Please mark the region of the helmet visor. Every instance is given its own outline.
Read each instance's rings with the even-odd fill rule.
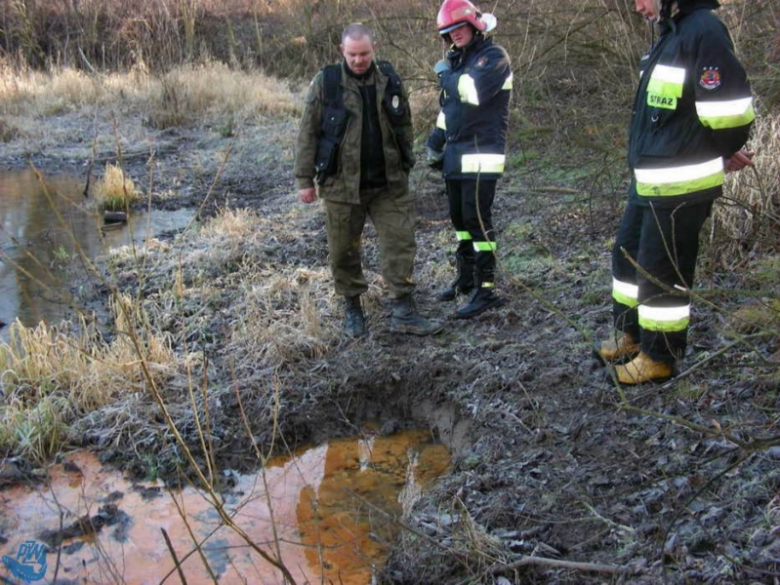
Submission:
[[[439,30],[440,35],[444,35],[449,33],[454,30],[469,24],[468,22],[464,21],[462,22],[456,23],[448,27]]]

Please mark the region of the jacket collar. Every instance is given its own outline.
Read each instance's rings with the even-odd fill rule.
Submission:
[[[707,9],[714,10],[720,7],[720,2],[717,0],[678,0],[678,4],[681,15],[689,14],[698,9]]]
[[[483,47],[492,43],[492,38],[486,38],[481,34],[475,34],[474,38],[470,44],[462,48],[455,48],[448,51],[446,58],[450,60],[456,60],[461,59],[470,53],[478,51]]]
[[[719,8],[720,4],[719,0],[677,0],[678,11],[674,15],[669,21],[660,22],[660,28],[662,33],[670,30],[676,32],[677,26],[682,19],[698,10],[714,10]]]
[[[346,72],[347,76],[358,81],[364,82],[370,79],[372,75],[373,75],[377,68],[375,62],[372,63],[368,70],[364,73],[359,75],[352,72],[350,68],[347,66],[346,61],[342,61],[342,66],[344,71]]]

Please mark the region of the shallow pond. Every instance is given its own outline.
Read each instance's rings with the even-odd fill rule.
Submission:
[[[0,493],[0,581],[26,570],[52,581],[54,577],[76,583],[181,583],[173,558],[174,551],[186,583],[283,583],[279,573],[241,538],[236,530],[227,527],[202,490],[167,491],[158,483],[131,484],[118,472],[102,468],[93,454],[80,452],[67,456],[64,463],[53,466],[46,485],[38,488],[18,487]],[[429,431],[410,431],[387,437],[374,436],[335,440],[288,457],[269,460],[263,475],[222,475],[220,479],[233,485],[224,499],[224,508],[238,528],[255,544],[282,561],[297,583],[335,583],[367,585],[384,560],[387,551],[400,529],[398,521],[403,513],[436,478],[448,471],[450,455],[443,445],[432,442]]]
[[[61,292],[77,285],[75,271],[83,278],[85,274],[78,251],[79,246],[90,259],[102,255],[112,248],[140,242],[163,232],[185,227],[193,216],[193,210],[133,212],[127,224],[106,230],[102,216],[95,211],[90,200],[83,195],[84,180],[68,176],[53,176],[44,178],[45,187],[32,170],[0,173],[0,321],[8,325],[18,318],[25,326],[32,327],[43,321],[53,324],[71,316],[71,310]],[[7,341],[8,326],[0,329],[0,340]]]

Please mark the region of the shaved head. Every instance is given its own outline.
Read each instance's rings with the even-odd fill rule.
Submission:
[[[352,23],[345,28],[342,34],[341,41],[343,45],[348,39],[359,40],[364,37],[368,37],[373,45],[375,38],[373,30],[367,26],[366,26],[361,23]]]

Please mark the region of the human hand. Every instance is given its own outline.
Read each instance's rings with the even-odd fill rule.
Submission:
[[[436,63],[433,69],[434,71],[440,79],[444,76],[450,72],[451,68],[450,62],[446,58]]]
[[[428,146],[427,151],[426,162],[431,169],[437,170],[441,170],[443,167],[443,160],[444,152],[434,150]]]
[[[307,204],[315,202],[317,199],[317,194],[315,186],[310,188],[299,189],[299,197],[301,202]]]
[[[727,173],[737,172],[743,169],[747,166],[753,166],[754,164],[752,160],[755,154],[754,152],[748,152],[744,150],[740,150],[732,155],[731,157],[725,161],[725,169]]]

